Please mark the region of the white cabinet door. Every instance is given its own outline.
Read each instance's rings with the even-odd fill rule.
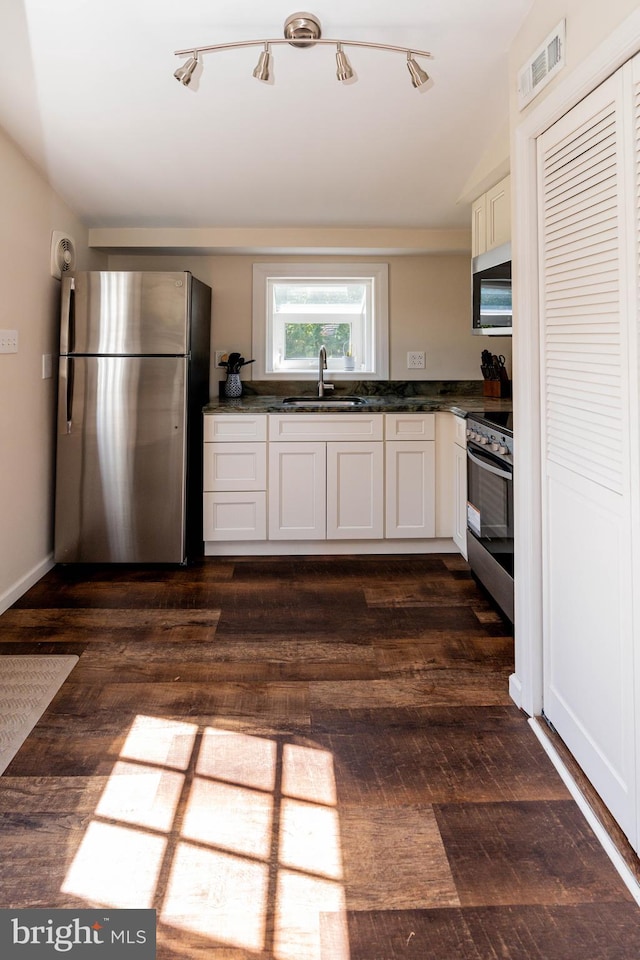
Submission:
[[[467,492],[467,455],[466,448],[454,443],[453,451],[454,463],[454,526],[453,539],[464,558],[467,559],[467,532],[466,528],[467,520],[466,514]]]
[[[383,506],[383,479],[384,463],[383,442],[328,442],[327,447],[327,539],[381,539],[384,535]]]
[[[508,176],[486,192],[486,248],[489,250],[508,242],[511,236],[511,228],[510,224],[511,214],[510,177]]]
[[[270,442],[269,447],[269,506],[268,510],[269,522],[268,536],[270,540],[305,540],[326,539],[326,443],[315,442]]]
[[[486,252],[487,247],[486,240],[486,194],[482,194],[472,205],[472,257],[475,257]]]
[[[510,241],[511,236],[511,200],[510,175],[506,177],[475,200],[472,206],[472,258]]]
[[[387,441],[386,446],[386,538],[429,538],[435,536],[435,441]]]

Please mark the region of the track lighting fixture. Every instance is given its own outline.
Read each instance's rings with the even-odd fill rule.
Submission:
[[[407,66],[411,76],[412,84],[416,89],[429,80],[429,76],[419,65],[415,60],[412,52],[407,52]]]
[[[266,82],[268,82],[270,78],[271,60],[272,59],[270,51],[269,44],[265,42],[263,51],[260,55],[257,65],[253,72],[253,76],[257,79]]]
[[[350,80],[353,76],[353,71],[349,62],[342,50],[342,44],[338,42],[336,55],[337,69],[337,76],[338,80],[343,81]]]
[[[194,51],[191,57],[180,67],[174,72],[174,77],[185,86],[188,86],[191,82],[193,74],[198,65],[198,61],[197,52]]]
[[[414,56],[432,58],[429,52],[381,43],[350,40],[332,40],[322,38],[320,21],[316,16],[305,12],[298,12],[288,17],[284,25],[284,37],[270,40],[259,39],[204,46],[175,51],[175,56],[189,57],[184,64],[175,71],[174,75],[183,85],[188,86],[202,54],[235,48],[241,48],[253,46],[264,46],[253,74],[254,78],[267,82],[271,79],[272,62],[271,45],[289,44],[295,47],[306,47],[318,44],[328,44],[336,47],[337,79],[343,82],[354,78],[354,72],[342,46],[365,47],[407,53],[407,65],[413,87],[418,88],[428,81],[429,77],[416,61]]]

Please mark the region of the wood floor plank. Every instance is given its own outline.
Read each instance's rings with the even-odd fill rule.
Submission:
[[[388,960],[547,960],[631,960],[640,954],[640,928],[635,904],[610,904],[555,906],[542,905],[451,909],[380,911],[349,911],[348,916],[350,960],[371,960],[378,957]]]
[[[340,819],[340,832],[345,874],[344,881],[348,909],[399,909],[456,906],[460,903],[443,844],[431,806],[423,804],[397,804],[391,812],[389,807],[369,804],[342,808]],[[389,869],[389,863],[394,863],[394,870]]]
[[[568,799],[568,792],[540,745],[530,738],[527,722],[514,708],[488,707],[442,708],[402,711],[353,712],[345,719],[336,715],[325,724],[321,732],[315,723],[310,734],[333,755],[341,805],[364,806],[382,804],[391,807],[408,803],[476,802]]]
[[[351,960],[433,960],[498,960],[499,955],[481,953],[466,922],[464,910],[450,908],[449,909],[373,911],[348,911],[347,919]]]
[[[453,602],[457,605],[474,604],[479,606],[480,602],[476,584],[471,580],[456,583],[449,575],[440,580],[436,579],[392,582],[379,584],[365,588],[364,593],[367,603],[371,607],[423,607],[441,605],[449,605]]]
[[[553,904],[571,904],[588,902],[631,901],[631,895],[617,875],[612,876],[610,861],[588,826],[577,806],[570,800],[536,801],[501,803],[435,805],[434,809],[462,905]]]
[[[629,903],[599,903],[568,905],[522,906],[498,909],[480,908],[463,911],[466,923],[483,956],[508,957],[512,960],[609,960],[627,960],[640,955],[640,928],[637,905]]]
[[[440,669],[432,671],[425,679],[396,678],[375,680],[369,682],[349,681],[338,683],[327,681],[313,682],[310,686],[310,704],[312,715],[315,719],[324,711],[344,707],[345,710],[375,708],[472,704],[477,706],[494,705],[507,705],[510,701],[505,685],[508,678],[507,672],[489,672],[481,674],[469,667],[463,669]]]
[[[376,659],[382,674],[386,676],[409,676],[425,678],[430,670],[446,667],[463,667],[472,665],[475,670],[504,671],[513,672],[513,641],[510,636],[500,637],[470,636],[466,635],[450,636],[446,635],[440,638],[394,640],[383,638],[375,643]]]
[[[0,814],[13,813],[28,815],[49,813],[54,814],[68,813],[83,814],[92,814],[108,781],[108,777],[90,776],[13,776],[5,774],[2,779],[2,789],[0,793]]]

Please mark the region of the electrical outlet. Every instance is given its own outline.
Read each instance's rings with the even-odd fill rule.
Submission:
[[[425,369],[425,351],[409,351],[407,354],[407,369]]]
[[[221,359],[229,352],[225,350],[216,350],[215,353],[215,363],[217,367],[220,363]]]
[[[0,330],[0,353],[4,353],[6,354],[18,352],[18,330]]]

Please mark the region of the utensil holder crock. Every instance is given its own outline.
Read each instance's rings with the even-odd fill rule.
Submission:
[[[236,398],[242,396],[242,383],[239,373],[232,373],[227,375],[224,387],[224,395],[228,398]]]

